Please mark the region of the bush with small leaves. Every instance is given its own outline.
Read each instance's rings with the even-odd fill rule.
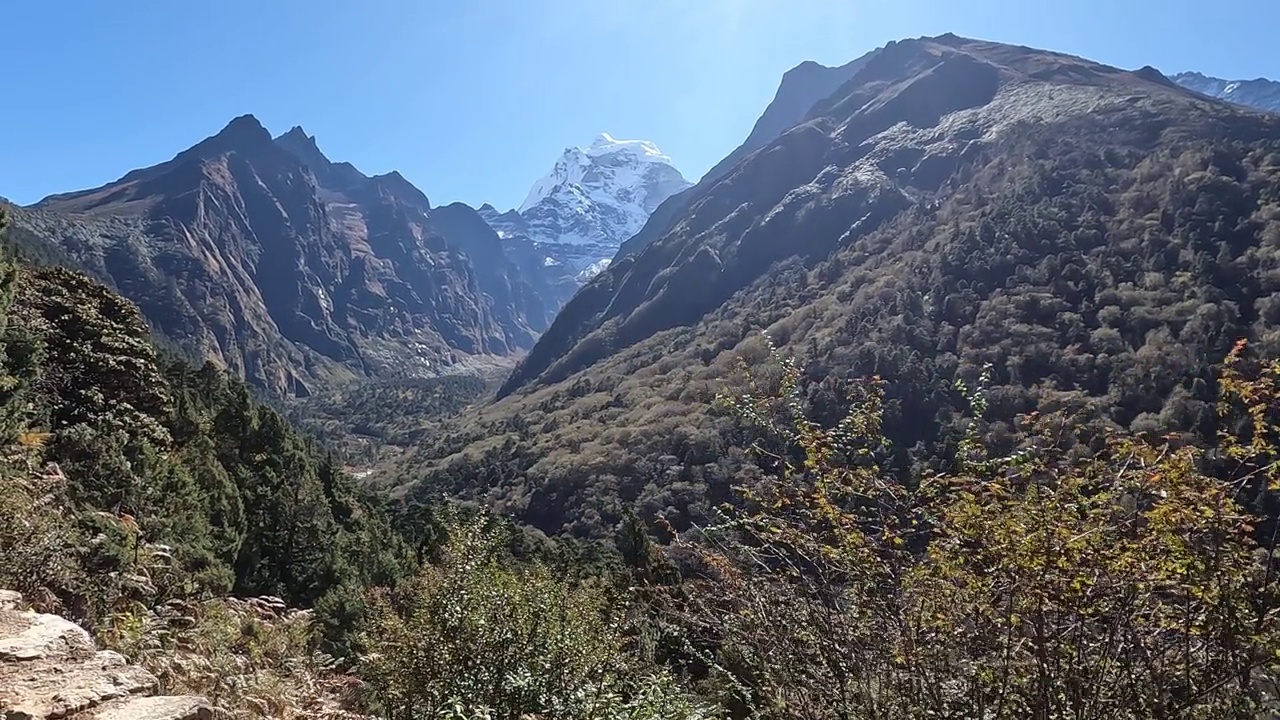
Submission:
[[[725,509],[723,522],[680,537],[667,552],[684,570],[686,583],[672,592],[665,609],[690,656],[701,658],[727,702],[767,718],[1188,718],[1249,718],[1276,711],[1275,680],[1280,649],[1274,515],[1260,514],[1255,498],[1273,492],[1280,444],[1280,363],[1248,363],[1241,345],[1228,359],[1221,376],[1223,433],[1212,447],[1191,446],[1178,437],[1143,439],[1118,430],[1101,439],[1060,413],[1023,416],[1011,455],[989,451],[977,426],[960,442],[954,470],[896,479],[880,467],[887,448],[880,426],[884,396],[877,381],[857,385],[852,412],[833,429],[806,419],[798,394],[799,372],[785,357],[771,382],[748,380],[748,391],[731,402],[742,417],[761,428],[762,464],[771,471],[763,481],[739,488],[740,505]],[[984,388],[960,388],[977,410],[985,404]]]
[[[641,659],[626,637],[622,616],[602,583],[568,581],[541,564],[517,564],[504,553],[509,539],[487,519],[452,522],[439,562],[428,566],[399,593],[378,593],[370,600],[371,614],[362,636],[367,651],[360,666],[373,704],[386,718],[518,718],[527,716],[572,719],[613,718],[689,720],[710,717],[709,711],[689,699],[666,673]]]

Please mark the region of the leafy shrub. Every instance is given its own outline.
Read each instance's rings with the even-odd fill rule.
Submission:
[[[54,467],[40,473],[30,472],[20,461],[23,453],[19,453],[19,462],[9,459],[0,480],[0,516],[6,519],[0,523],[0,588],[16,590],[40,611],[63,611],[65,601],[85,584],[84,571],[71,549],[79,544],[72,513],[68,512],[63,498],[65,479]]]
[[[157,675],[165,693],[201,695],[240,718],[344,720],[361,716],[347,708],[356,700],[357,680],[339,671],[336,660],[320,650],[321,634],[311,611],[289,609],[279,598],[222,598],[199,602],[172,601],[151,609],[141,607],[116,619],[115,647]]]
[[[376,593],[363,637],[367,652],[360,666],[374,704],[389,718],[519,718],[528,715],[558,718],[703,718],[710,713],[679,691],[668,675],[633,654],[622,623],[603,584],[566,581],[541,564],[515,565],[503,554],[508,540],[484,519],[454,523],[440,557],[398,593]]]
[[[739,488],[742,510],[726,510],[723,522],[678,539],[669,554],[683,566],[687,580],[666,604],[689,653],[704,659],[727,701],[770,718],[917,718],[921,717],[1096,718],[1252,717],[1274,707],[1273,690],[1279,648],[1274,520],[1251,509],[1250,498],[1269,493],[1276,476],[1280,362],[1250,368],[1238,347],[1224,369],[1222,415],[1226,430],[1212,449],[1192,446],[1175,437],[1143,440],[1119,431],[1100,439],[1056,413],[1022,417],[1014,453],[991,453],[976,422],[960,444],[956,469],[898,480],[879,465],[889,450],[880,427],[884,394],[878,381],[857,385],[853,412],[833,428],[821,428],[802,413],[798,369],[783,359],[781,377],[732,402],[740,414],[766,431],[759,447],[769,474],[756,484]],[[984,393],[960,387],[980,415]]]

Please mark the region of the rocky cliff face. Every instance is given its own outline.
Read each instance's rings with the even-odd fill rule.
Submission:
[[[549,173],[535,183],[519,209],[502,213],[487,205],[481,208],[480,213],[502,237],[513,242],[530,244],[545,257],[547,266],[560,265],[583,281],[605,267],[622,243],[639,231],[652,213],[663,201],[689,186],[670,159],[651,142],[638,140],[618,140],[603,132],[588,148],[567,148]]]
[[[508,259],[483,220],[465,205],[434,210],[425,195],[396,172],[368,177],[349,164],[331,162],[300,127],[274,139],[253,116],[243,116],[165,164],[135,171],[101,188],[50,197],[13,213],[19,242],[51,244],[137,303],[160,334],[193,355],[213,358],[256,384],[280,395],[306,395],[316,385],[351,378],[444,373],[467,356],[506,355],[529,348],[567,296],[550,273]]]

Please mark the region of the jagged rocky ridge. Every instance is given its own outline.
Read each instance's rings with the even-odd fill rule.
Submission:
[[[691,185],[651,141],[618,140],[603,132],[588,148],[567,147],[548,174],[535,183],[519,209],[500,212],[487,203],[478,211],[505,240],[528,245],[543,257],[547,266],[561,265],[583,281],[606,267],[623,242],[637,233],[661,202]]]
[[[166,163],[132,172],[100,188],[52,196],[13,213],[15,240],[19,246],[52,248],[137,303],[158,333],[194,356],[212,358],[276,395],[307,395],[316,385],[358,378],[447,373],[475,358],[516,353],[529,347],[573,289],[573,282],[516,254],[508,257],[499,239],[477,213],[462,204],[433,209],[424,194],[396,172],[368,177],[348,163],[329,161],[311,136],[296,127],[275,139],[254,117],[246,115]]]

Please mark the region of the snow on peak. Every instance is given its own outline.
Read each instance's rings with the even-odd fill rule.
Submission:
[[[608,133],[599,133],[588,147],[571,147],[564,150],[549,173],[535,183],[518,210],[501,213],[490,207],[480,212],[503,240],[528,241],[554,261],[577,275],[580,283],[603,270],[623,242],[638,232],[661,202],[691,185],[654,143],[646,140],[620,140]]]
[[[618,140],[606,132],[602,132],[596,138],[590,147],[585,150],[586,154],[591,157],[600,157],[608,154],[622,152],[634,154],[640,160],[648,162],[661,162],[669,165],[673,163],[670,157],[661,152],[655,144],[647,140]]]
[[[572,147],[566,149],[550,172],[534,184],[518,211],[522,214],[544,200],[559,188],[579,185],[579,193],[591,186],[603,188],[607,186],[636,186],[642,184],[649,165],[662,165],[679,175],[673,166],[672,160],[649,140],[619,140],[606,132],[601,132],[588,148]]]
[[[1259,78],[1251,80],[1230,80],[1209,76],[1194,72],[1184,72],[1172,76],[1172,80],[1182,86],[1200,93],[1242,105],[1273,112],[1280,112],[1280,82]]]
[[[611,258],[602,258],[590,264],[576,275],[575,278],[579,283],[584,283],[605,270],[611,265]]]

